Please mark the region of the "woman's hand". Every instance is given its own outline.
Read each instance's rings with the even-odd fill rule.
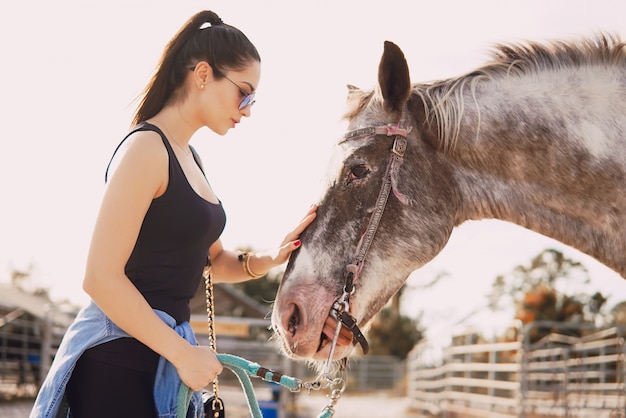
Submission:
[[[299,235],[312,223],[316,216],[317,205],[312,205],[305,215],[295,228],[287,234],[277,249],[252,252],[247,260],[247,266],[243,266],[236,252],[226,251],[218,239],[210,248],[213,276],[217,282],[226,282],[233,283],[265,276],[272,268],[277,267],[287,262],[292,252],[300,246]],[[247,269],[255,274],[246,274]]]
[[[292,252],[300,246],[300,242],[299,237],[304,230],[309,226],[316,216],[317,205],[312,205],[304,217],[292,231],[286,235],[279,248],[277,253],[274,256],[274,262],[278,265],[285,263],[289,258]]]
[[[217,358],[215,352],[207,346],[197,346],[189,345],[189,349],[179,359],[174,365],[182,381],[192,390],[198,391],[213,381],[222,371],[223,367]]]

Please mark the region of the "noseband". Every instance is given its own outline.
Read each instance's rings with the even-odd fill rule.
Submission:
[[[333,304],[330,313],[339,323],[335,332],[330,351],[327,368],[332,360],[342,326],[347,328],[353,333],[353,343],[361,345],[364,355],[369,352],[369,344],[357,325],[357,321],[349,312],[350,297],[355,291],[355,284],[362,269],[365,258],[370,247],[378,227],[391,190],[404,203],[410,202],[406,197],[397,191],[397,175],[405,153],[407,144],[407,136],[413,127],[403,128],[404,122],[404,111],[403,116],[397,125],[391,124],[384,126],[368,127],[351,131],[345,134],[340,143],[360,138],[382,135],[389,137],[393,136],[394,140],[391,150],[390,160],[384,175],[383,182],[376,203],[375,209],[370,218],[365,232],[359,242],[352,263],[346,265],[345,282],[342,294]]]

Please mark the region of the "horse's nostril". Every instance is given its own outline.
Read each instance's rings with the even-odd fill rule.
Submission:
[[[297,328],[300,323],[301,318],[300,309],[297,304],[290,304],[289,312],[290,312],[287,319],[287,323],[285,327],[288,333],[290,333],[292,337],[297,333]]]

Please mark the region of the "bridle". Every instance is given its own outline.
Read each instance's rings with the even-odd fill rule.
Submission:
[[[342,326],[347,328],[353,333],[353,343],[361,345],[364,355],[369,352],[369,344],[358,326],[356,320],[350,313],[350,297],[355,293],[355,284],[361,271],[367,254],[377,230],[390,193],[393,190],[395,196],[404,204],[410,204],[411,200],[397,190],[397,180],[399,169],[402,164],[407,145],[407,136],[413,127],[403,128],[405,112],[403,111],[399,123],[358,129],[346,133],[338,144],[351,140],[379,135],[394,138],[390,157],[376,203],[375,209],[370,218],[367,227],[358,244],[352,262],[346,266],[344,277],[345,281],[342,294],[333,304],[329,314],[337,320],[337,326],[332,340],[328,358],[324,369],[317,380],[310,382],[297,382],[296,391],[302,389],[309,391],[325,388],[330,389],[329,403],[322,411],[318,418],[330,418],[334,413],[334,407],[344,391],[346,382],[343,377],[334,377],[331,370],[334,354]],[[342,365],[345,366],[346,359],[342,359]]]
[[[388,137],[394,137],[390,159],[385,172],[382,185],[377,199],[375,208],[369,220],[367,227],[358,244],[352,262],[346,266],[342,295],[334,302],[329,314],[338,321],[325,370],[326,374],[330,374],[330,367],[342,326],[347,328],[353,333],[353,344],[360,344],[364,354],[368,353],[369,345],[365,337],[359,328],[356,320],[349,312],[351,295],[355,293],[355,284],[362,269],[367,254],[377,230],[391,190],[404,203],[411,203],[408,199],[397,190],[397,180],[398,172],[403,160],[407,145],[407,136],[413,127],[403,128],[405,116],[404,110],[399,123],[358,129],[346,133],[339,144],[356,139],[380,135]]]

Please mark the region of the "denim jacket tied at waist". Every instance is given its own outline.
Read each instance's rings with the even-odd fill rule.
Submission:
[[[66,401],[65,394],[66,385],[79,358],[83,352],[92,347],[115,339],[130,336],[111,321],[95,303],[92,302],[81,310],[74,321],[67,330],[56,354],[49,371],[41,387],[29,417],[34,418],[64,418],[68,417],[69,408]],[[158,365],[154,389],[154,397],[159,418],[176,418],[177,398],[181,381],[174,366],[162,356]],[[157,315],[193,346],[198,344],[189,323],[185,321],[177,326],[175,320],[165,312],[158,310],[154,310]],[[203,413],[201,392],[194,392],[187,414],[187,418],[203,418]],[[178,417],[186,415],[182,412]]]

